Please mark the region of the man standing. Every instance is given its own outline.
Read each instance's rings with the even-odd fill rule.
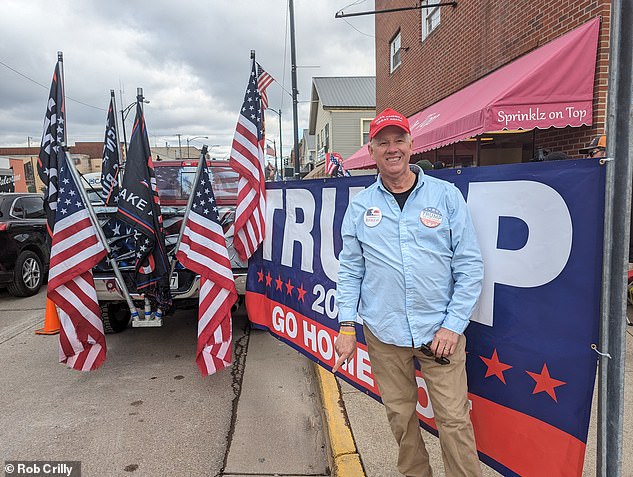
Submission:
[[[353,356],[356,348],[355,327],[362,323],[374,376],[384,404],[390,426],[399,446],[398,470],[408,477],[430,477],[432,473],[416,415],[417,391],[414,360],[418,361],[428,388],[441,443],[442,455],[447,476],[481,476],[481,471],[470,416],[465,365],[465,339],[463,335],[480,294],[483,275],[483,264],[469,211],[459,190],[450,183],[425,175],[418,166],[409,164],[412,148],[409,125],[406,117],[391,109],[386,109],[371,122],[369,151],[380,172],[376,183],[354,197],[347,210],[342,225],[343,247],[339,257],[340,263],[337,290],[340,331],[335,345],[339,356],[333,371]]]

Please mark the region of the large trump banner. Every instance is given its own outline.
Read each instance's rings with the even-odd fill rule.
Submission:
[[[505,476],[582,476],[598,355],[591,348],[598,338],[603,239],[604,169],[597,160],[582,160],[521,164],[435,171],[431,174],[454,183],[464,195],[473,217],[485,263],[484,287],[478,306],[467,330],[467,366],[472,414],[480,459]],[[249,264],[246,301],[251,320],[329,370],[335,362],[334,342],[337,332],[336,280],[342,241],[339,229],[348,203],[354,195],[374,181],[372,176],[267,184],[266,240]],[[375,399],[380,399],[361,331],[357,353],[337,374]],[[428,398],[423,375],[418,371],[418,414],[422,428],[436,433],[431,403]]]

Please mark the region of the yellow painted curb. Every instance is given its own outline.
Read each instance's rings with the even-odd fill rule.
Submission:
[[[313,362],[323,407],[323,419],[330,450],[329,458],[334,477],[366,477],[353,438],[346,415],[341,395],[334,375]]]

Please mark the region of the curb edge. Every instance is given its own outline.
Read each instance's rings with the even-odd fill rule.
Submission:
[[[334,375],[324,369],[318,364],[313,362],[323,408],[323,420],[330,451],[328,457],[334,477],[366,477],[353,437],[340,391]]]

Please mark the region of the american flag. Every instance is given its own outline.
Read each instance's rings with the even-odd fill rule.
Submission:
[[[53,230],[48,287],[47,295],[59,308],[60,328],[60,362],[66,363],[69,368],[85,371],[97,369],[106,359],[106,346],[103,325],[93,279],[92,268],[98,264],[105,255],[105,249],[98,237],[96,231],[70,171],[66,155],[63,149],[58,165],[58,173],[59,185]]]
[[[65,107],[63,85],[61,74],[61,64],[59,60],[54,71],[44,123],[41,145],[38,160],[38,174],[45,187],[45,197],[44,206],[47,217],[48,233],[52,235],[58,196],[58,164],[61,156],[65,156],[62,146],[65,141]]]
[[[339,177],[350,176],[349,171],[345,171],[343,164],[343,160],[342,156],[338,153],[326,153],[325,170],[326,174],[335,177]]]
[[[261,98],[262,110],[268,109],[268,99],[267,95],[266,90],[270,84],[274,81],[274,78],[268,73],[257,63],[257,69],[258,81],[257,85]]]
[[[212,179],[207,169],[206,158],[198,165],[201,169],[200,178],[195,187],[192,205],[188,215],[179,249],[176,256],[182,265],[200,275],[201,284],[199,298],[198,327],[198,339],[196,363],[204,376],[220,371],[232,363],[232,336],[231,307],[237,299],[237,295],[223,231],[219,218],[212,187]]]
[[[254,253],[258,246],[264,240],[265,187],[262,121],[261,101],[257,81],[256,63],[253,59],[250,77],[243,104],[240,112],[232,145],[230,160],[231,167],[239,174],[238,193],[235,224],[234,246],[241,260],[245,261]]]

